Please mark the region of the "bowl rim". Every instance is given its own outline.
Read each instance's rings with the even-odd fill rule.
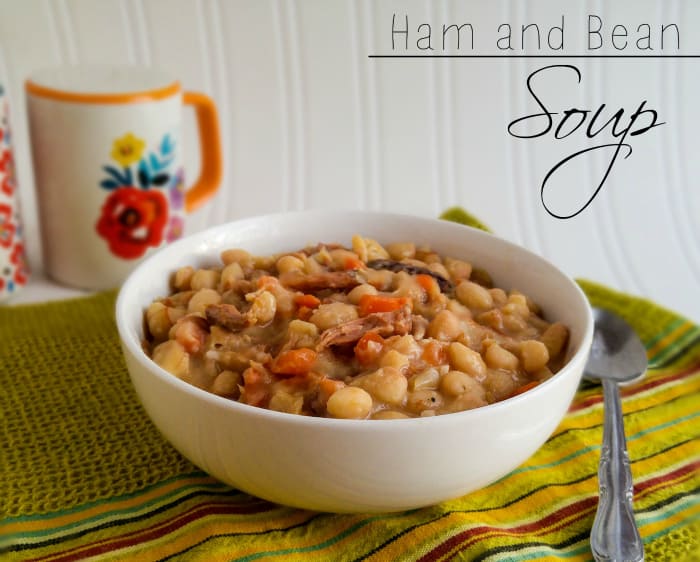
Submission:
[[[223,408],[247,416],[304,426],[326,426],[339,429],[359,428],[368,431],[375,431],[378,424],[390,431],[409,430],[417,425],[422,428],[438,425],[453,425],[481,415],[494,414],[515,404],[520,403],[556,384],[562,378],[557,376],[578,361],[585,361],[592,343],[594,323],[591,306],[584,292],[574,280],[545,258],[526,248],[484,230],[459,223],[441,219],[407,214],[376,211],[311,209],[300,211],[277,212],[236,219],[208,228],[175,241],[159,249],[144,260],[131,272],[119,290],[115,306],[115,318],[122,346],[151,375],[198,400],[202,400],[216,408]],[[138,280],[149,267],[152,259],[165,253],[176,255],[181,247],[190,247],[229,229],[234,225],[240,227],[246,224],[281,219],[311,220],[318,215],[326,217],[330,214],[345,219],[356,217],[383,219],[413,220],[426,225],[446,224],[446,228],[467,229],[472,236],[493,238],[499,243],[547,266],[566,283],[583,304],[586,314],[584,330],[579,347],[556,374],[528,391],[491,404],[468,410],[425,417],[375,420],[371,419],[344,419],[302,415],[276,411],[253,406],[219,396],[181,380],[158,365],[145,352],[137,335],[130,332],[128,319],[136,312],[128,310],[126,303],[130,292],[136,289]],[[143,308],[138,315],[145,313]]]

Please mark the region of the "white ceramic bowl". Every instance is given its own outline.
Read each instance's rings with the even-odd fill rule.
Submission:
[[[206,472],[243,491],[274,502],[307,509],[336,512],[393,511],[421,507],[466,494],[499,479],[530,457],[550,436],[566,412],[579,383],[592,340],[593,320],[587,300],[576,284],[548,262],[517,246],[481,231],[445,221],[380,213],[312,211],[255,217],[219,226],[173,243],[143,262],[125,282],[118,297],[116,317],[130,377],[144,408],[162,434],[185,456]],[[490,272],[497,287],[519,289],[540,304],[548,318],[563,321],[571,330],[567,365],[552,378],[521,395],[478,409],[427,418],[390,420],[350,420],[315,418],[264,410],[222,398],[185,383],[156,365],[141,349],[144,310],[154,298],[169,294],[168,275],[180,266],[218,263],[221,250],[237,246],[259,255],[294,250],[320,241],[348,243],[356,232],[383,242],[408,241],[427,243],[442,254],[466,259]]]

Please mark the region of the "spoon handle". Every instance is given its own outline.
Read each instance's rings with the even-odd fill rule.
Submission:
[[[603,441],[598,472],[599,480],[599,502],[591,534],[591,548],[596,561],[642,561],[644,557],[643,544],[636,525],[632,506],[633,484],[624,431],[621,405],[617,382],[603,378],[604,408],[604,422]]]

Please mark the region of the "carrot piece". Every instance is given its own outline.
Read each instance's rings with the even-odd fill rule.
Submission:
[[[365,316],[372,313],[381,312],[390,312],[395,311],[412,302],[410,298],[404,297],[398,297],[366,294],[360,298],[359,305],[359,312],[360,316]]]
[[[366,267],[364,262],[358,258],[346,257],[343,262],[343,268],[346,270],[352,270],[363,269]]]
[[[274,360],[271,366],[271,371],[276,374],[283,375],[303,375],[310,371],[316,360],[317,355],[314,350],[307,348],[300,348],[285,351],[279,354]]]
[[[335,392],[346,385],[343,381],[327,378],[329,377],[323,377],[318,383],[318,387],[319,391],[318,396],[320,402],[325,405],[329,397]]]
[[[430,339],[426,341],[422,354],[422,359],[430,365],[435,366],[446,363],[447,357],[444,345],[440,341]]]
[[[272,276],[267,275],[263,275],[257,279],[257,289],[270,289],[278,284],[278,279]]]
[[[311,317],[313,313],[313,309],[310,308],[306,306],[302,306],[297,309],[297,318],[304,321],[308,321],[310,317]]]
[[[426,292],[430,293],[433,289],[437,282],[432,276],[427,274],[422,273],[415,275],[416,279],[419,284]]]
[[[268,384],[262,372],[256,368],[250,367],[243,372],[243,377],[244,383],[242,391],[241,400],[245,403],[250,405],[263,407],[264,404],[269,398],[270,393]]]
[[[364,366],[367,366],[377,361],[382,353],[384,345],[384,338],[375,332],[370,331],[362,335],[354,349],[355,356],[360,364]]]
[[[208,334],[207,330],[203,327],[202,322],[206,327],[206,321],[198,317],[184,317],[177,321],[171,331],[176,341],[181,344],[188,353],[194,354],[199,353],[203,347]]]
[[[426,274],[421,273],[416,275],[416,279],[418,283],[421,287],[426,293],[430,299],[434,298],[440,295],[441,292],[440,287],[437,281],[433,276]]]
[[[321,302],[316,296],[309,294],[302,294],[294,297],[294,301],[297,306],[302,307],[302,306],[311,309],[317,308]]]
[[[515,396],[522,394],[535,387],[539,384],[539,381],[531,381],[521,386],[512,393],[510,397]]]

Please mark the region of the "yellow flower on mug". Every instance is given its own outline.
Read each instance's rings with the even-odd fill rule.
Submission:
[[[120,164],[125,167],[126,167],[138,161],[141,157],[145,147],[145,142],[132,134],[133,133],[128,133],[124,136],[114,141],[111,157]]]

